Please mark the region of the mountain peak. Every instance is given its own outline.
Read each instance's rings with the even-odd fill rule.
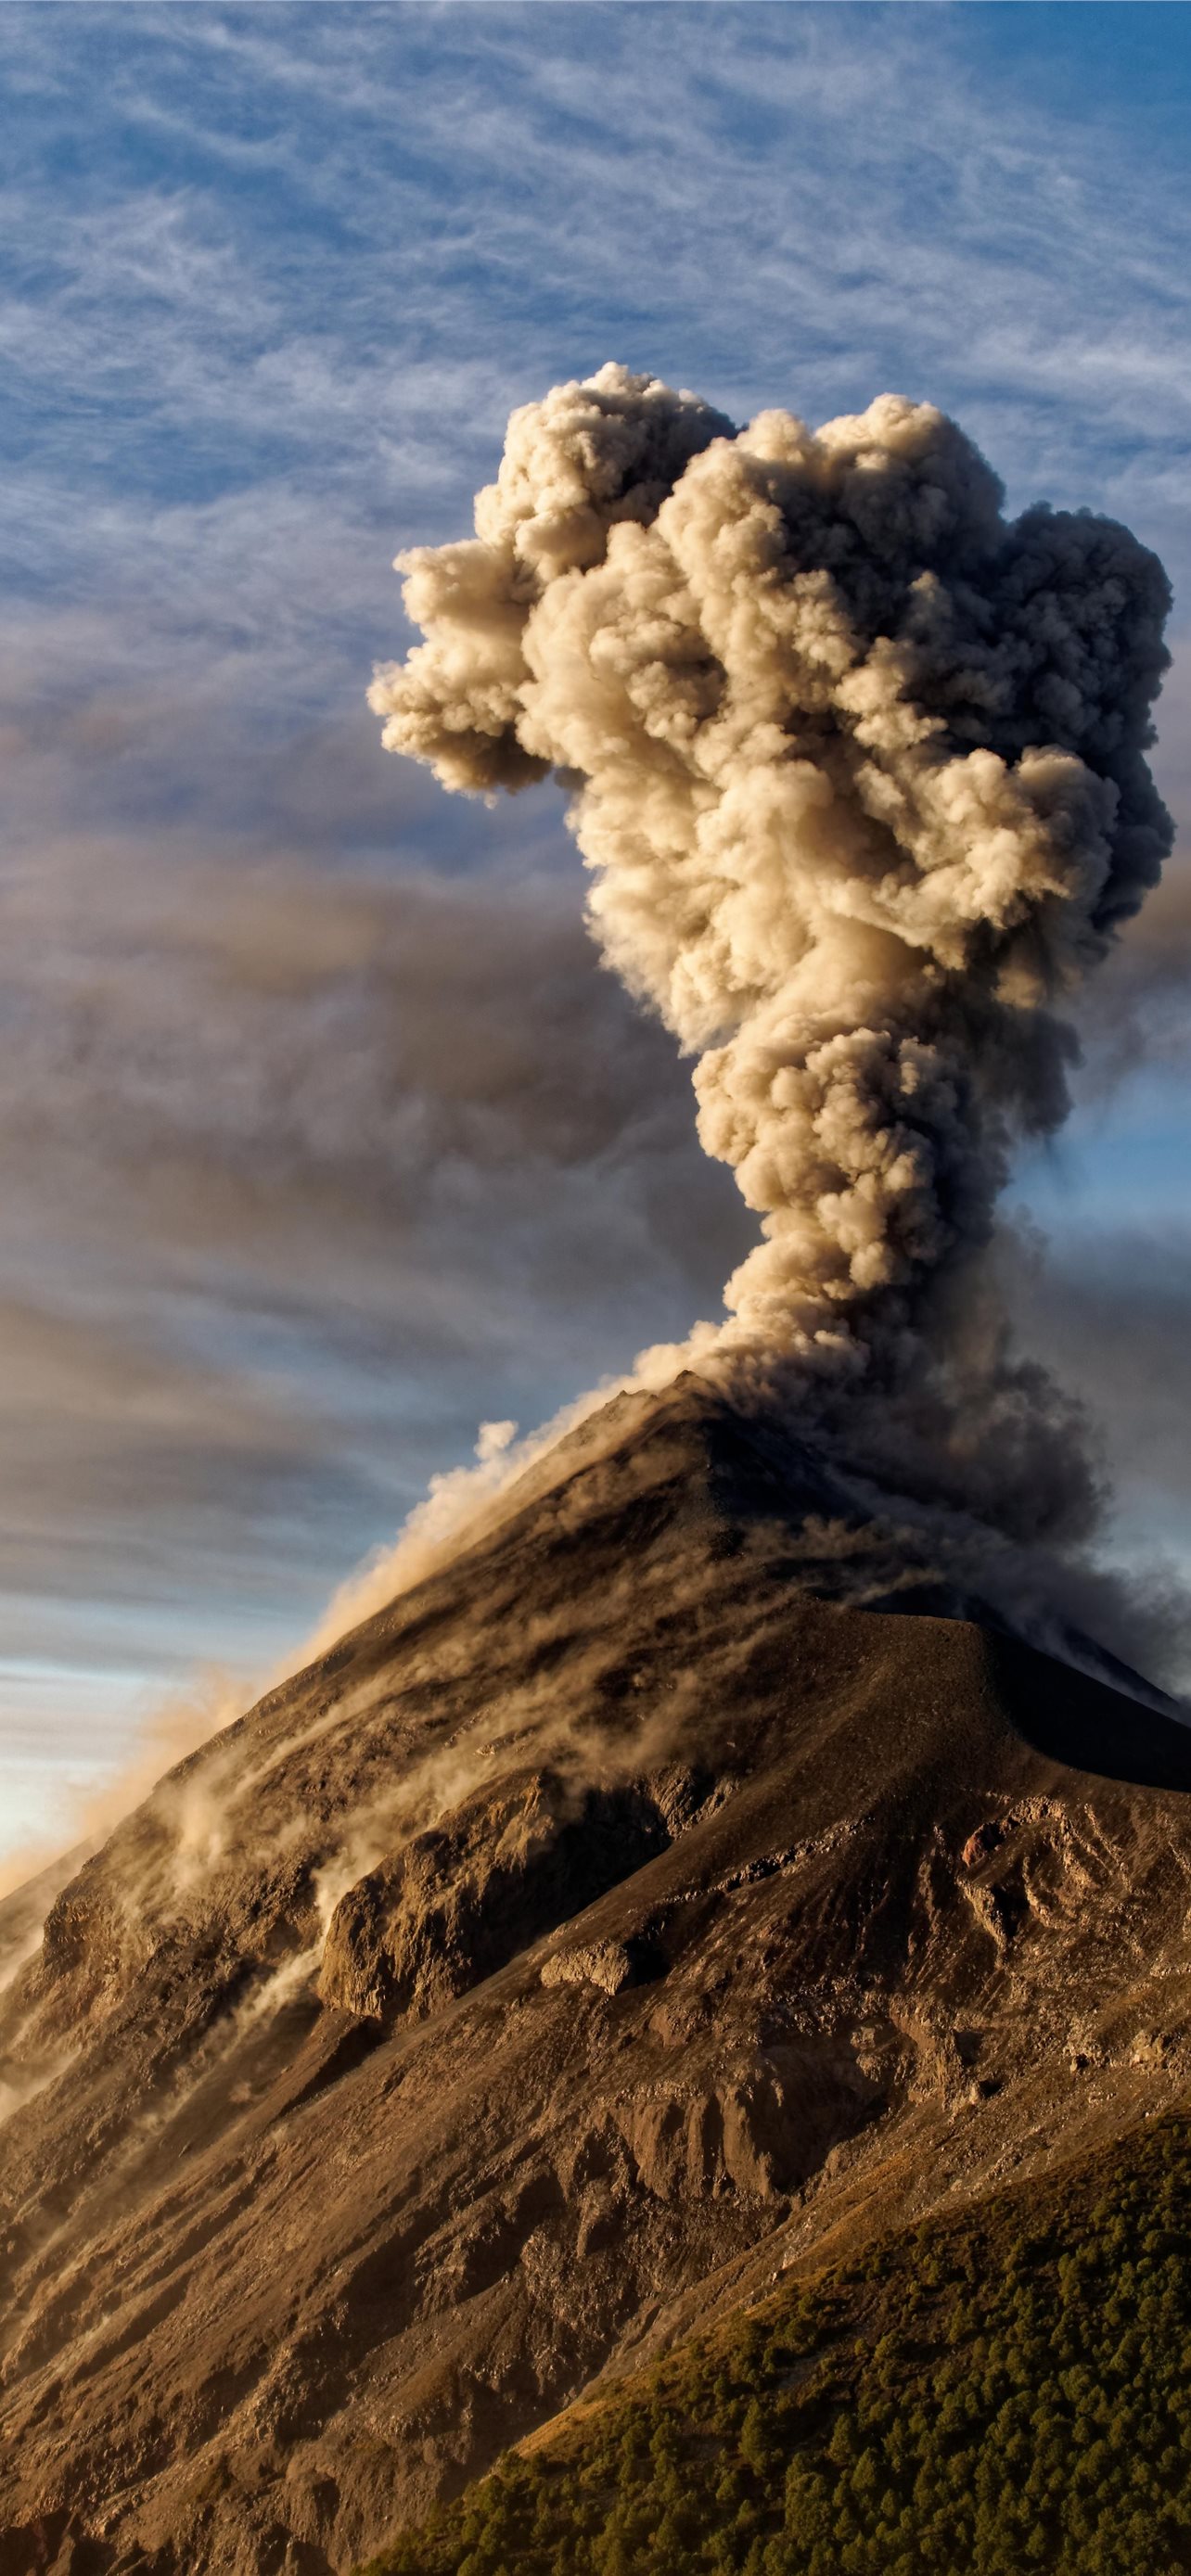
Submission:
[[[180,1765],[52,1898],[41,1945],[0,1996],[10,2116],[0,2131],[0,2202],[11,2284],[4,2334],[5,2576],[161,2576],[288,2567],[338,2576],[381,2542],[399,2515],[447,2491],[598,2380],[789,2269],[1033,2167],[1055,2134],[1094,2143],[1146,2115],[1186,2053],[1182,1988],[1191,1738],[1156,1712],[975,1619],[934,1615],[928,1582],[810,1446],[689,1378],[660,1399],[621,1396],[526,1474],[472,1543]]]

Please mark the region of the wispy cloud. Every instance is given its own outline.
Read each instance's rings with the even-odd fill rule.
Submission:
[[[940,13],[644,7],[622,10],[397,7],[315,13],[87,10],[85,20],[108,93],[102,118],[61,75],[61,44],[40,12],[10,12],[8,53],[33,81],[50,138],[87,134],[86,172],[67,197],[26,151],[18,160],[13,217],[31,247],[28,363],[77,400],[84,375],[92,418],[113,402],[137,453],[153,429],[184,420],[192,471],[213,428],[245,436],[326,481],[352,460],[383,465],[395,436],[407,472],[459,384],[453,451],[459,490],[510,400],[562,363],[647,354],[746,409],[785,392],[812,408],[864,397],[889,374],[995,416],[1012,472],[1037,470],[1040,439],[1068,477],[1106,472],[1122,439],[1150,455],[1183,432],[1187,401],[1187,218],[1183,201],[1103,113],[1064,129]]]

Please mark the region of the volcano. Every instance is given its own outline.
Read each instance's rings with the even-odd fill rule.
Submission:
[[[663,1398],[621,1397],[531,1471],[470,1545],[181,1764],[65,1883],[14,1898],[0,1912],[8,1981],[1,1996],[2,2576],[243,2576],[278,2569],[337,2576],[579,2397],[762,2296],[772,2284],[1049,2168],[1056,2155],[1129,2137],[1191,2077],[1191,1734],[1128,1684],[1040,1653],[895,1553],[814,1451],[687,1376]]]

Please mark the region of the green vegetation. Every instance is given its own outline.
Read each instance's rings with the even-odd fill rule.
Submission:
[[[793,2285],[715,2334],[679,2348],[647,2376],[619,2385],[525,2456],[515,2454],[419,2531],[401,2534],[366,2576],[852,2576],[1168,2576],[1191,2563],[1191,2121],[1170,2116],[1098,2159],[892,2241],[810,2284]]]

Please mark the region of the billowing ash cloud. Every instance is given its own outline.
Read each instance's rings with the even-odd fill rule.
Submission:
[[[687,1352],[708,1367],[784,1373],[812,1421],[887,1483],[968,1509],[1016,1537],[1078,1536],[1094,1518],[1096,1488],[1076,1418],[1042,1370],[1012,1357],[999,1310],[976,1272],[1015,1140],[1052,1131],[1065,1115],[1072,1042],[1061,1006],[1156,880],[1172,831],[1145,764],[1169,593],[1162,566],[1120,525],[1038,506],[1006,524],[999,481],[960,429],[931,406],[888,395],[814,433],[787,411],[766,411],[742,432],[695,397],[610,365],[514,413],[497,481],[477,497],[474,538],[401,556],[406,604],[427,640],[375,680],[387,747],[423,760],[454,790],[517,789],[555,769],[573,790],[573,828],[594,878],[589,917],[607,960],[695,1057],[700,1135],[760,1216],[762,1240],[726,1285],[727,1323],[698,1329]]]

